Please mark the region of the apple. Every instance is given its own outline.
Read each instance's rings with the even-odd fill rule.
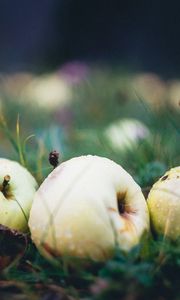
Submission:
[[[156,74],[152,73],[139,73],[134,76],[131,81],[131,88],[136,94],[138,99],[142,99],[141,100],[149,105],[152,110],[158,111],[163,108],[166,102],[165,99],[167,98],[167,94],[168,92],[166,82]]]
[[[108,126],[105,130],[105,137],[108,142],[112,148],[118,151],[125,151],[128,149],[132,150],[133,149],[137,146],[140,141],[148,139],[150,136],[150,132],[146,125],[144,124],[138,120],[131,118],[123,118],[125,119],[120,119],[114,122]]]
[[[179,112],[180,106],[180,81],[178,80],[173,80],[169,81],[168,87],[169,87],[168,91],[168,95],[169,105],[175,110]]]
[[[41,109],[45,109],[45,110],[54,112],[58,109],[63,108],[68,106],[71,101],[72,92],[70,87],[63,77],[59,74],[55,72],[55,73],[38,76],[34,77],[30,83],[24,87],[23,92],[22,90],[21,100],[25,99],[31,103],[35,103],[37,107]]]
[[[34,178],[27,169],[22,166],[17,162],[8,159],[0,158],[0,224],[1,224],[9,228],[23,232],[26,232],[28,229],[28,223],[29,213],[34,195],[37,188],[37,184]]]
[[[174,240],[180,237],[180,167],[175,167],[166,172],[153,186],[149,193],[147,201],[149,210],[152,227],[155,233],[163,235],[168,237]]]
[[[30,213],[29,224],[32,239],[39,250],[46,258],[53,259],[54,257],[67,256],[85,258],[90,258],[98,261],[106,259],[111,256],[116,245],[118,245],[122,250],[127,251],[138,244],[144,232],[149,231],[149,214],[146,202],[139,186],[133,179],[121,166],[109,159],[91,155],[87,155],[73,158],[63,163],[51,172],[39,188],[35,195]]]

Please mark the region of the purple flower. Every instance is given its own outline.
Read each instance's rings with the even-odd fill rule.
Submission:
[[[68,83],[73,84],[79,84],[82,80],[86,79],[89,73],[89,68],[87,64],[81,62],[75,61],[71,62],[69,62],[65,64],[60,68],[59,73]]]

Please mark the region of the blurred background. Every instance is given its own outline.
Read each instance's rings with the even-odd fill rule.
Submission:
[[[180,1],[153,0],[149,1],[143,0],[33,0],[0,0],[0,156],[18,161],[30,170],[40,184],[54,168],[49,162],[49,153],[55,149],[59,154],[59,163],[76,156],[90,154],[108,157],[123,166],[141,186],[146,197],[153,183],[170,168],[180,165]],[[61,267],[57,269],[55,259],[52,267],[39,259],[34,248],[29,247],[29,239],[23,238],[23,251],[20,252],[21,242],[17,234],[15,239],[8,233],[8,248],[0,227],[1,244],[0,249],[0,267],[9,262],[12,248],[14,257],[18,248],[18,255],[0,276],[0,299],[86,299],[92,299],[89,292],[94,289],[94,299],[120,299],[179,299],[179,276],[180,254],[178,244],[174,243],[172,249],[164,234],[162,244],[155,238],[152,242],[145,239],[140,247],[135,247],[129,255],[117,252],[113,260],[102,269],[100,265],[91,268],[89,262],[81,262],[75,273],[77,261],[72,260],[72,266],[68,257],[62,259]],[[167,219],[166,233],[171,218]],[[24,296],[15,296],[24,290]],[[0,178],[0,187],[5,188]],[[47,252],[52,252],[47,244]],[[92,281],[96,283],[87,288]],[[123,290],[127,284],[128,291]],[[63,293],[64,287],[68,294]],[[45,296],[40,290],[46,291]],[[87,266],[85,271],[81,266]],[[6,286],[5,280],[9,280]]]
[[[49,68],[55,68],[65,62],[75,60],[84,60],[90,62],[97,61],[116,64],[117,62],[127,67],[148,71],[159,72],[166,76],[174,76],[175,72],[179,74],[180,55],[180,44],[179,40],[180,30],[180,22],[179,15],[180,5],[179,1],[175,1],[170,5],[168,1],[138,1],[138,3],[132,1],[104,0],[93,0],[89,1],[77,0],[51,0],[27,1],[19,0],[15,1],[5,0],[0,0],[0,18],[1,22],[0,29],[1,44],[0,51],[0,65],[2,70],[9,71],[28,69],[40,71]]]
[[[48,160],[48,152],[54,149],[60,152],[61,160],[77,155],[90,153],[107,156],[119,162],[130,171],[143,186],[151,185],[154,179],[162,174],[167,167],[173,166],[179,163],[180,67],[180,20],[179,15],[180,5],[179,1],[175,1],[170,5],[168,1],[140,1],[136,2],[115,0],[108,1],[96,0],[87,1],[79,0],[54,0],[22,1],[0,0],[0,97],[1,119],[1,135],[0,156],[22,159],[37,176],[40,182],[49,171]],[[17,135],[17,119],[20,126],[21,137]]]

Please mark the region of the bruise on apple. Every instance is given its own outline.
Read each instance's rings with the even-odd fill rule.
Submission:
[[[28,241],[27,235],[12,229],[0,224],[0,270],[1,270],[8,266],[13,261],[22,257],[26,249]]]
[[[6,199],[11,199],[13,196],[12,192],[10,188],[10,183],[11,177],[9,175],[5,175],[2,184],[0,184],[0,190],[3,194]]]
[[[134,229],[133,224],[129,222],[126,222],[124,228],[120,229],[119,232],[122,233],[132,232]]]
[[[112,212],[117,212],[117,210],[116,209],[112,207],[108,207],[108,210]]]
[[[128,203],[127,205],[126,197],[126,193],[118,192],[117,195],[117,209],[112,207],[108,207],[108,210],[113,213],[118,214],[120,218],[124,219],[123,224],[124,224],[123,228],[117,230],[121,233],[124,233],[133,231],[134,229],[134,227],[129,218],[131,214],[135,213],[136,211],[132,209],[132,208]]]
[[[161,180],[162,181],[166,181],[164,180],[168,179],[168,175],[166,175],[162,177]]]

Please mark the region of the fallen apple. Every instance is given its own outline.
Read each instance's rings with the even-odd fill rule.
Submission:
[[[28,223],[29,213],[32,203],[32,202],[37,186],[36,180],[34,178],[27,169],[22,166],[17,162],[8,159],[0,158],[0,224],[8,227],[9,228],[23,232],[26,232],[28,229]]]
[[[127,151],[127,149],[132,150],[138,146],[141,141],[144,141],[149,139],[151,135],[149,130],[147,126],[138,120],[125,118],[126,119],[120,119],[114,122],[108,126],[105,130],[104,134],[105,138],[111,147],[117,151]]]
[[[67,106],[71,101],[71,88],[65,80],[60,74],[56,73],[51,73],[53,74],[49,74],[38,76],[34,76],[30,82],[24,86],[24,89],[22,86],[21,101],[27,100],[26,101],[26,102],[33,103],[42,110],[43,109],[47,111],[51,111],[53,112],[60,108],[67,107]]]
[[[90,258],[96,260],[103,260],[111,256],[114,248],[117,244],[122,250],[127,251],[137,244],[138,244],[144,232],[149,230],[149,214],[146,202],[140,188],[129,174],[119,165],[109,159],[96,156],[88,155],[70,159],[59,166],[47,177],[40,187],[35,196],[30,214],[29,225],[32,239],[42,254],[48,258],[58,257],[64,255],[85,258]]]
[[[149,193],[147,201],[149,209],[151,222],[153,230],[157,233],[168,237],[172,239],[176,239],[176,238],[180,237],[180,167],[175,167],[166,172],[153,186]]]

